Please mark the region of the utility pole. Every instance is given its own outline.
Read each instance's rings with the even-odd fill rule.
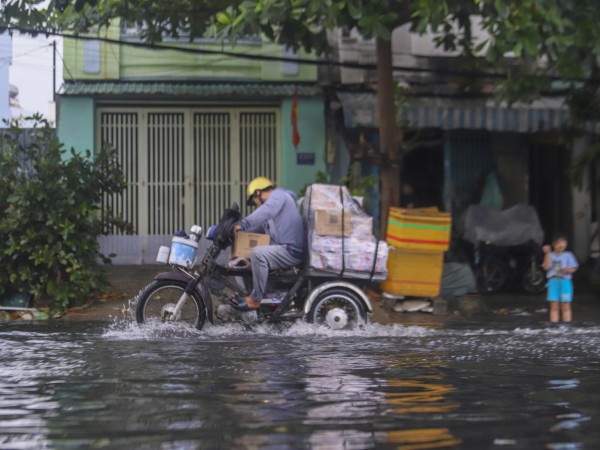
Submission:
[[[56,99],[56,41],[55,39],[52,43],[53,51],[53,82],[52,87],[53,91],[53,95],[52,97],[54,102]]]

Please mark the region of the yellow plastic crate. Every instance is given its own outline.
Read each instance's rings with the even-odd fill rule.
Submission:
[[[450,241],[451,221],[450,214],[441,212],[434,208],[406,209],[392,207],[389,211],[388,218],[386,241],[391,246],[402,249],[407,249],[433,251],[444,251],[448,249]]]
[[[382,283],[381,287],[383,291],[394,295],[426,297],[434,297],[439,295],[440,290],[443,262],[443,252],[436,252],[416,251],[391,248],[389,250],[387,264],[388,278]]]

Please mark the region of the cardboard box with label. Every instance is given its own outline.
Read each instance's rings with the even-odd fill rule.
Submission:
[[[344,236],[351,236],[352,232],[351,214],[348,210],[343,213],[339,210],[314,210],[314,231],[317,235],[342,236],[342,230]],[[342,228],[342,214],[343,216],[343,231]]]
[[[250,258],[253,247],[269,245],[270,243],[270,236],[266,234],[255,233],[240,231],[236,234],[236,236],[234,244],[232,257],[241,257]]]

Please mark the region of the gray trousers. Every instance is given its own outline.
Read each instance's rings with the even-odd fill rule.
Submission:
[[[302,260],[291,255],[283,245],[270,245],[268,246],[260,246],[252,248],[251,259],[253,282],[253,289],[250,295],[254,301],[258,301],[263,299],[267,287],[268,275],[271,270],[282,269],[292,267],[300,264]]]

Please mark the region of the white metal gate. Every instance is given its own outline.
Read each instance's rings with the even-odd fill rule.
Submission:
[[[277,182],[279,178],[279,114],[277,109],[271,108],[202,109],[198,108],[102,108],[97,110],[98,130],[98,146],[107,144],[115,149],[127,182],[127,188],[122,195],[106,197],[103,207],[112,210],[132,226],[124,231],[112,226],[108,235],[100,239],[101,251],[105,254],[116,253],[115,264],[152,263],[159,246],[168,242],[176,230],[187,230],[194,222],[206,228],[217,222],[225,207],[236,201],[241,207],[244,214],[248,214],[245,204],[245,187],[252,178],[259,175],[269,177]]]

